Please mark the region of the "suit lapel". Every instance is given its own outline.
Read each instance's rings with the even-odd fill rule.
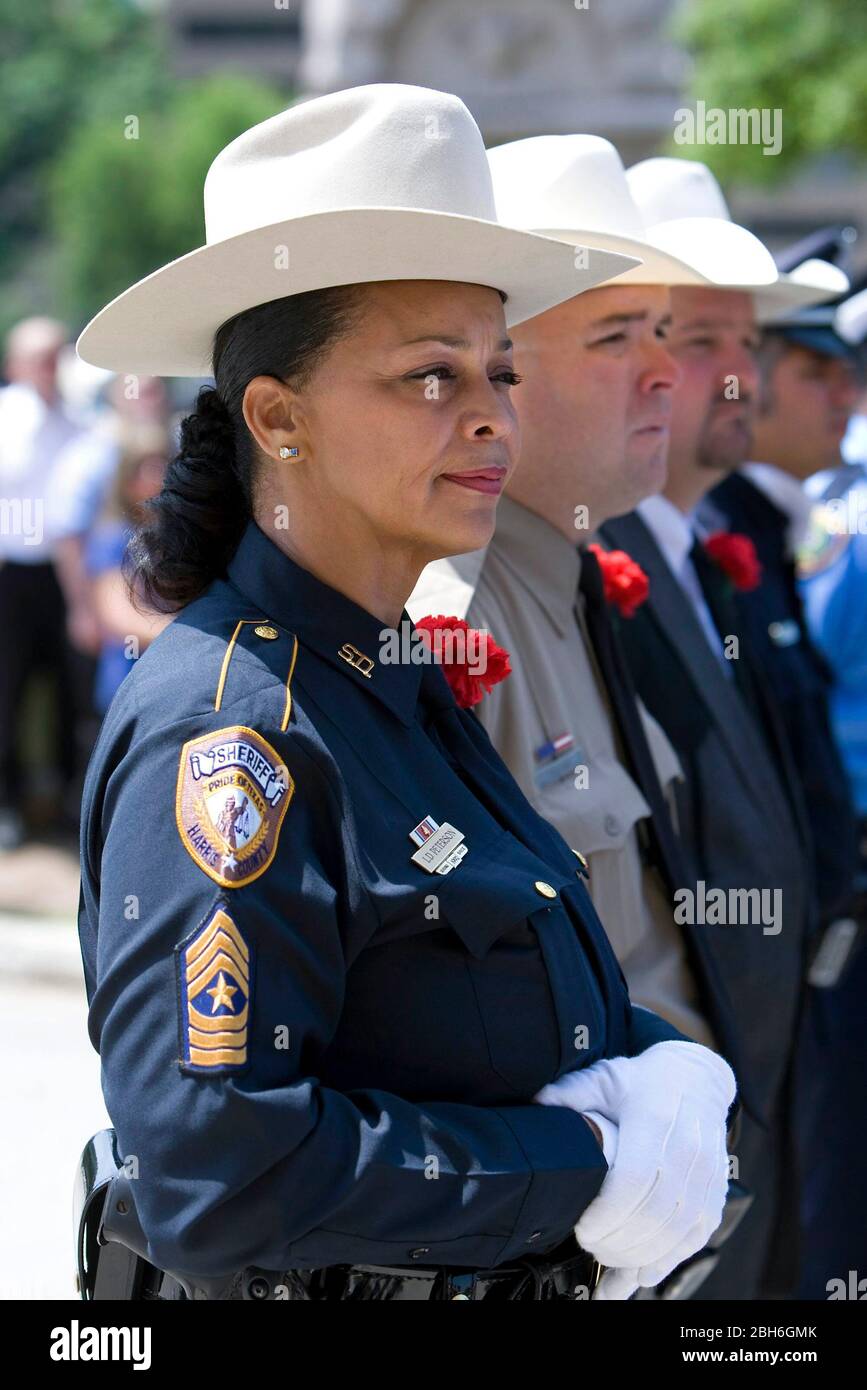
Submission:
[[[768,763],[767,752],[734,683],[725,677],[689,601],[671,571],[654,538],[639,516],[631,514],[605,524],[601,531],[607,541],[627,551],[647,573],[650,581],[650,594],[645,610],[679,665],[686,670],[698,700],[704,705],[728,748],[732,759],[740,768],[746,783],[751,784],[759,798],[775,796],[775,786],[769,791],[769,779],[763,775]]]

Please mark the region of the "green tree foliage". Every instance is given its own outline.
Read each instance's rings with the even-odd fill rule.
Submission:
[[[287,106],[290,95],[223,72],[204,80],[182,79],[172,71],[167,28],[158,7],[131,0],[0,0],[0,84],[3,118],[0,122],[0,337],[22,315],[46,312],[65,314],[74,329],[130,283],[203,242],[202,187],[207,167],[220,148],[249,126]]]
[[[721,177],[769,182],[791,172],[796,165],[830,151],[862,160],[867,154],[867,3],[863,0],[682,0],[674,20],[674,37],[686,47],[695,62],[688,101],[704,100],[708,108],[762,108],[782,110],[782,149],[775,157],[763,157],[755,145],[703,145],[698,148],[672,145],[672,152],[698,158],[710,164]]]
[[[5,273],[40,233],[45,215],[45,175],[73,127],[114,111],[121,100],[132,110],[158,108],[168,93],[168,79],[161,30],[152,17],[126,0],[0,0],[0,88],[4,115],[0,125],[0,254]]]
[[[52,181],[49,225],[59,250],[57,270],[61,307],[73,319],[82,321],[136,280],[205,242],[202,191],[207,168],[221,148],[247,128],[286,107],[288,97],[242,77],[220,75],[182,85],[162,110],[137,112],[122,103],[113,114],[78,129],[56,164]]]

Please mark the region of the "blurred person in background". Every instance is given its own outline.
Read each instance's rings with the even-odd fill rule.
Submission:
[[[56,569],[65,600],[67,636],[72,653],[72,667],[75,678],[74,727],[75,764],[83,770],[92,750],[104,708],[100,705],[97,688],[106,681],[105,631],[94,601],[98,589],[92,584],[85,557],[90,532],[115,495],[117,478],[127,448],[133,446],[137,431],[150,425],[168,438],[171,404],[165,381],[151,376],[119,375],[111,377],[98,394],[95,419],[62,450],[58,458],[50,497],[47,501],[47,522],[54,539]],[[123,631],[134,636],[141,617]]]
[[[102,717],[135,659],[170,620],[163,614],[147,614],[134,604],[122,567],[128,541],[134,527],[143,520],[142,503],[160,493],[171,447],[171,434],[159,424],[127,425],[119,445],[119,459],[102,511],[84,541],[83,564],[89,591],[88,603],[99,629],[99,652],[94,689],[94,705]]]
[[[169,431],[171,406],[165,382],[158,377],[113,376],[101,392],[101,411],[94,425],[74,439],[60,455],[51,505],[52,528],[56,536],[56,558],[59,577],[67,602],[69,637],[78,650],[96,657],[101,647],[101,630],[93,604],[84,556],[88,535],[113,488],[129,434],[142,425],[153,425]]]
[[[9,384],[0,391],[0,852],[18,847],[25,840],[24,789],[19,755],[22,703],[29,678],[39,670],[50,674],[53,748],[50,761],[56,771],[62,803],[61,824],[74,821],[76,757],[72,710],[74,706],[73,658],[65,635],[66,619],[64,595],[56,573],[54,536],[47,520],[58,459],[64,447],[81,435],[83,429],[63,404],[57,385],[58,359],[69,337],[65,325],[48,317],[31,317],[15,325],[6,339],[3,370]]]
[[[850,907],[855,869],[856,828],[848,781],[832,731],[829,709],[831,671],[810,637],[797,584],[796,555],[806,535],[812,503],[802,484],[813,472],[839,464],[841,443],[859,392],[850,349],[830,328],[833,307],[807,307],[783,321],[766,324],[759,350],[760,382],[751,453],[752,460],[721,481],[708,495],[700,514],[706,524],[747,535],[753,541],[761,568],[761,583],[736,597],[740,620],[773,690],[801,780],[815,853],[816,882],[821,930],[812,949],[820,950],[824,935]],[[782,257],[782,265],[802,263],[796,258]],[[814,247],[815,235],[804,240],[803,247]]]
[[[795,442],[785,426],[790,456],[813,473],[804,486],[812,505],[808,531],[798,553],[800,584],[809,630],[829,667],[831,719],[855,804],[859,834],[854,900],[812,970],[810,1027],[805,1049],[804,1074],[807,1100],[802,1121],[805,1149],[817,1135],[845,1135],[845,1143],[825,1144],[822,1162],[805,1168],[803,1216],[805,1255],[799,1296],[809,1299],[827,1299],[830,1281],[867,1266],[867,1201],[862,1172],[867,1130],[867,953],[863,948],[867,915],[867,477],[867,454],[857,457],[867,432],[857,396],[864,390],[867,295],[862,282],[834,308],[826,323],[788,327],[784,334],[792,345],[781,363],[802,358],[808,336],[816,381],[827,383],[828,403],[805,412],[801,390],[780,391],[780,407],[791,412],[801,429]],[[853,412],[844,438],[846,408]],[[776,375],[783,384],[788,378],[779,369]]]

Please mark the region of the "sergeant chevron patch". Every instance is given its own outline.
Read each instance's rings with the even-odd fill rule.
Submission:
[[[231,726],[186,742],[181,753],[176,794],[176,822],[181,839],[190,856],[211,878],[223,887],[236,887],[252,881],[265,871],[275,854],[281,824],[294,791],[294,782],[275,750],[259,733],[243,726]]]
[[[180,1070],[196,1072],[234,1071],[246,1066],[251,988],[251,961],[249,948],[238,926],[225,908],[217,906],[204,924],[175,948],[178,975]]]

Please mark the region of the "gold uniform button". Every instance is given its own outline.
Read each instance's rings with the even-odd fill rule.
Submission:
[[[261,638],[268,640],[276,640],[279,636],[278,630],[272,626],[268,625],[259,625],[254,628],[254,633]]]
[[[584,855],[580,852],[574,849],[572,850],[573,854],[575,854],[584,870],[589,873],[589,868],[588,863]]]
[[[557,892],[549,883],[542,881],[535,881],[534,886],[537,892],[546,898],[553,899],[557,897]]]

